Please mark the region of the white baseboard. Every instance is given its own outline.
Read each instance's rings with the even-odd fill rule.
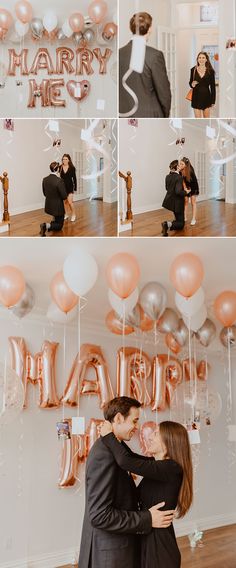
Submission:
[[[46,201],[44,201],[32,204],[28,204],[20,207],[15,208],[9,207],[10,212],[11,216],[25,213],[42,209],[44,210],[45,202]],[[82,197],[78,195],[74,194],[74,202],[85,200],[91,197],[91,191],[90,193],[84,194]]]
[[[136,215],[144,213],[147,213],[153,211],[158,210],[162,208],[162,204],[160,203],[156,203],[152,204],[149,204],[141,206],[134,208],[133,209],[133,214]]]
[[[174,524],[176,535],[178,537],[185,536],[193,532],[196,528],[200,530],[208,530],[218,528],[236,523],[236,512],[233,513],[218,515],[210,517],[204,517],[199,519],[188,521],[176,521]]]

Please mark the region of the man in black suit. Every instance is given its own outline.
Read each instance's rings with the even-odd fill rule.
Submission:
[[[66,190],[64,182],[59,176],[59,172],[60,164],[57,162],[52,162],[50,165],[51,174],[44,178],[42,183],[43,193],[46,198],[45,203],[45,212],[50,215],[54,216],[54,220],[50,223],[42,223],[40,226],[40,235],[45,236],[47,231],[60,231],[63,227],[65,210],[64,206],[64,202],[67,198]]]
[[[174,212],[175,218],[174,222],[166,221],[162,222],[162,235],[167,238],[168,235],[168,230],[181,230],[184,228],[185,220],[184,216],[185,202],[185,197],[192,191],[186,187],[184,190],[183,179],[181,174],[179,165],[178,160],[173,160],[170,165],[170,173],[166,177],[165,184],[166,182],[166,190],[167,192],[162,204],[163,207]]]
[[[139,568],[140,558],[138,547],[139,541],[136,535],[149,533],[153,527],[167,528],[172,523],[174,511],[159,511],[165,504],[161,503],[148,510],[140,511],[138,501],[135,484],[131,475],[119,467],[110,451],[105,444],[103,438],[99,438],[92,447],[88,457],[86,469],[86,502],[79,558],[79,568]],[[112,423],[114,433],[121,443],[125,440],[129,441],[138,427],[140,404],[137,400],[127,397],[117,397],[108,403],[104,410],[104,417]]]
[[[161,51],[146,45],[145,57],[143,71],[140,73],[133,71],[127,79],[127,84],[137,96],[138,100],[138,109],[132,115],[132,117],[149,118],[169,117],[171,104],[171,96],[170,85],[167,74],[164,56]],[[129,69],[131,59],[132,47],[132,40],[119,50],[119,108],[121,116],[131,111],[134,103],[132,96],[126,91],[122,83],[122,79]],[[150,34],[152,22],[152,18],[147,12],[141,12],[134,15],[130,21],[130,29],[134,36],[144,36],[147,42]]]

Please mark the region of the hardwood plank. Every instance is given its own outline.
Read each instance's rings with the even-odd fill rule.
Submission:
[[[195,226],[190,226],[191,216],[191,210],[190,205],[188,211],[188,220],[182,231],[169,231],[169,237],[203,237],[236,236],[236,204],[229,204],[221,201],[213,200],[199,202],[197,206],[197,222]],[[173,221],[173,214],[167,210],[161,209],[133,216],[134,217],[133,230],[122,232],[119,236],[125,237],[132,236],[146,237],[161,236],[161,223],[166,220]]]
[[[177,538],[182,557],[181,568],[236,568],[236,524],[225,527],[204,531],[203,540],[204,546],[200,548],[191,549],[189,543],[188,537]],[[59,568],[75,568],[71,565],[67,565]]]
[[[77,218],[75,222],[65,221],[62,231],[53,233],[54,232],[47,233],[47,238],[55,236],[60,237],[96,236],[117,236],[117,203],[111,204],[96,200],[84,200],[79,202],[75,202],[75,207]],[[35,237],[39,236],[39,229],[40,223],[52,221],[52,217],[46,215],[43,209],[38,210],[17,215],[11,217],[10,233],[0,233],[0,236],[20,237]]]

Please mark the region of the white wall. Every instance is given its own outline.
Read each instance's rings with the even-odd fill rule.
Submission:
[[[33,568],[50,568],[71,562],[79,546],[84,507],[84,494],[83,471],[79,470],[83,486],[59,490],[57,486],[59,463],[60,443],[57,439],[56,422],[62,418],[63,409],[41,410],[37,407],[38,392],[37,387],[29,386],[30,393],[28,408],[20,414],[16,421],[1,431],[0,499],[1,503],[0,568],[24,568],[29,565]],[[232,477],[229,481],[228,452],[226,431],[226,402],[227,390],[226,359],[223,354],[223,348],[217,342],[216,351],[209,350],[209,360],[212,367],[209,377],[209,387],[219,392],[223,402],[222,412],[216,423],[210,428],[201,431],[201,444],[195,483],[195,495],[194,504],[190,514],[183,520],[176,523],[178,533],[189,533],[193,527],[198,525],[207,528],[236,521],[235,494],[235,466],[231,471]],[[76,332],[71,327],[67,332],[66,365],[66,373],[63,372],[63,328],[46,324],[45,319],[25,319],[16,324],[7,314],[2,316],[2,325],[0,339],[0,360],[3,360],[7,349],[7,338],[11,335],[23,336],[32,353],[40,350],[42,341],[46,338],[60,343],[56,366],[58,393],[62,394],[77,347]],[[102,327],[91,321],[88,326],[82,325],[81,341],[93,343],[101,346],[107,361],[113,385],[115,390],[116,351],[122,344],[122,339],[105,332]],[[102,418],[96,397],[82,397],[80,415],[86,416],[86,426],[91,417]],[[156,348],[153,343],[145,344],[144,348],[151,357],[156,353],[166,352],[161,343]],[[155,415],[147,408],[143,413],[142,421],[155,420]],[[233,374],[234,408],[236,403],[235,375],[236,369],[236,359],[233,355]],[[76,410],[65,408],[65,417],[76,416]],[[158,420],[169,419],[169,411],[158,415]],[[126,345],[137,345],[136,339],[126,338]],[[25,564],[20,560],[32,558],[30,564]],[[202,358],[204,352],[198,351],[198,359]]]
[[[170,13],[171,4],[170,0],[158,0],[158,3],[154,0],[129,0],[129,3],[125,0],[120,0],[119,5],[119,19],[121,23],[119,33],[119,45],[120,47],[124,45],[129,41],[132,36],[131,32],[129,29],[129,22],[134,13],[138,12],[143,11],[150,13],[153,19],[152,33],[149,40],[149,45],[156,47],[156,32],[157,26],[169,26],[169,20],[171,12]]]

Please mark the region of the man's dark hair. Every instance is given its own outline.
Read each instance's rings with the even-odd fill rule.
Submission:
[[[178,164],[178,160],[173,160],[170,164],[169,166],[170,170],[177,170]]]
[[[57,162],[55,161],[51,163],[49,167],[50,167],[50,171],[53,172],[57,172],[59,168],[60,164]]]
[[[139,408],[141,407],[141,403],[135,399],[126,396],[122,396],[120,397],[116,397],[110,401],[106,404],[103,410],[105,420],[107,420],[112,423],[115,417],[118,413],[122,414],[125,418],[128,416],[131,408]]]
[[[152,19],[151,15],[145,12],[139,12],[141,13],[134,14],[131,19],[130,22],[130,29],[133,34],[139,35],[143,36],[147,34],[152,24]]]

